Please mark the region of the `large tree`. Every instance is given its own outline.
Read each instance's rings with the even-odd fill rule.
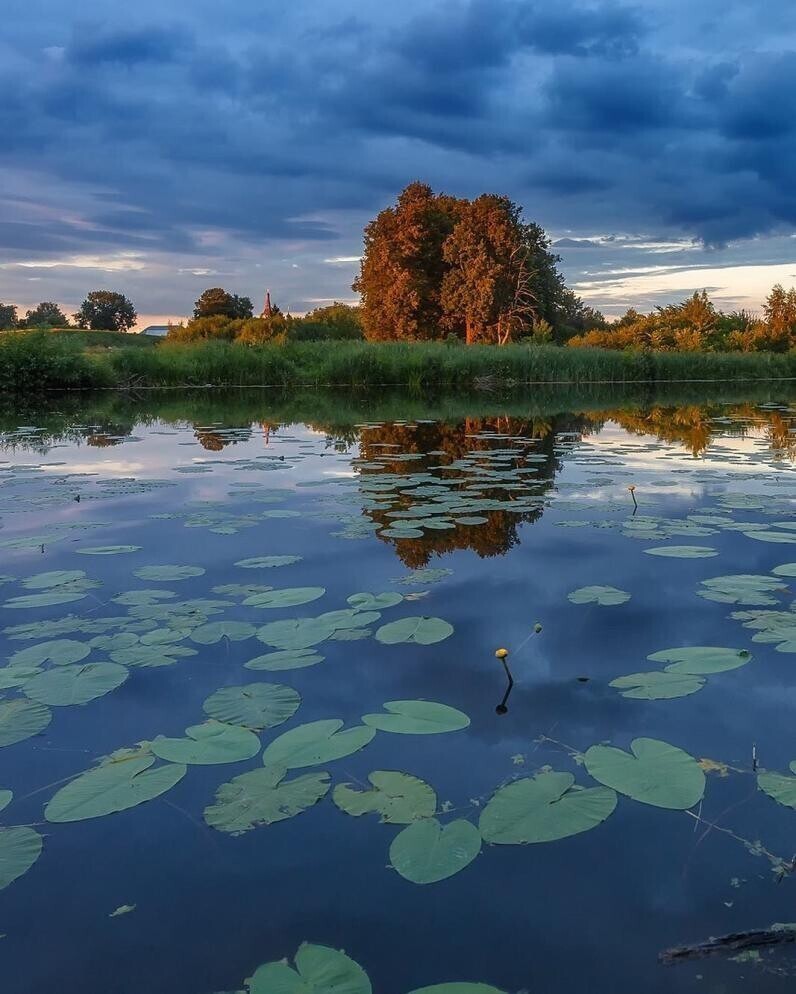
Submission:
[[[40,303],[33,309],[27,311],[24,321],[24,325],[28,327],[36,327],[40,326],[59,327],[68,326],[69,321],[66,315],[56,303],[49,301],[45,301]]]
[[[17,309],[16,305],[0,303],[0,330],[6,330],[15,328],[18,323]]]
[[[253,317],[253,303],[249,297],[232,294],[220,287],[206,289],[195,302],[194,311],[194,318],[200,318],[221,315],[233,319],[245,319]]]
[[[97,330],[127,331],[136,323],[137,313],[131,301],[123,294],[107,290],[96,290],[90,292],[83,302],[80,309],[74,316],[76,322],[79,327]]]
[[[362,295],[361,316],[365,337],[371,340],[436,338],[442,336],[440,292],[446,266],[443,256],[443,245],[455,226],[465,202],[446,195],[435,195],[428,185],[414,181],[402,191],[395,206],[383,210],[365,229],[363,254],[360,272],[352,287]]]

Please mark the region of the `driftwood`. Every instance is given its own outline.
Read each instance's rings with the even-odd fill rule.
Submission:
[[[796,942],[796,924],[775,924],[769,928],[732,933],[718,937],[712,937],[706,941],[690,945],[669,948],[659,953],[658,959],[662,964],[669,965],[682,961],[724,953],[740,951],[781,944]]]

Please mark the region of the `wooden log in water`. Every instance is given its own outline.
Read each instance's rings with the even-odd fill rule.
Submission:
[[[686,960],[702,958],[723,953],[735,952],[763,947],[796,942],[796,922],[785,924],[775,924],[768,928],[732,933],[718,937],[712,937],[706,941],[694,944],[669,948],[658,954],[659,962],[669,965]]]

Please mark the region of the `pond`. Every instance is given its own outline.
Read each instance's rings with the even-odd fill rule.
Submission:
[[[5,994],[205,994],[240,991],[262,994],[492,994],[496,992],[791,991],[796,954],[788,942],[664,964],[660,952],[722,935],[793,922],[796,862],[796,601],[796,407],[786,385],[674,394],[577,393],[443,398],[273,395],[256,391],[66,397],[1,414],[0,427],[0,976]]]

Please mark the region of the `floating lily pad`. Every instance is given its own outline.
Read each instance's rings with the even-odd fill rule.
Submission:
[[[750,538],[760,541],[769,543],[786,544],[792,544],[796,543],[796,534],[792,534],[784,531],[780,532],[774,531],[755,530],[753,531],[744,531],[743,534]]]
[[[357,610],[362,611],[381,611],[396,605],[402,602],[404,598],[401,594],[389,592],[375,594],[363,592],[350,595],[347,599],[347,603]]]
[[[30,827],[13,827],[11,828],[0,828],[0,891],[8,886],[28,871],[38,859],[42,850],[43,840],[40,834]]]
[[[778,576],[789,577],[796,577],[796,563],[788,563],[775,567],[771,572]]]
[[[607,787],[577,788],[573,775],[567,773],[550,771],[516,781],[498,789],[481,813],[479,827],[485,841],[498,844],[523,844],[548,842],[578,834],[593,828],[608,818],[614,810],[617,800],[615,791]]]
[[[612,680],[609,685],[622,691],[622,696],[630,699],[653,700],[674,699],[690,695],[700,690],[706,684],[703,677],[670,672],[651,671],[631,674]]]
[[[47,662],[56,665],[66,665],[78,662],[87,657],[91,651],[91,646],[76,640],[63,639],[46,641],[17,652],[10,659],[11,665],[40,666]]]
[[[100,662],[71,665],[45,671],[25,683],[23,689],[26,696],[42,704],[53,706],[67,706],[84,704],[103,696],[120,686],[129,677],[129,672],[124,666],[111,662]]]
[[[16,744],[40,733],[50,724],[53,715],[48,708],[35,701],[24,699],[16,699],[9,701],[0,701],[0,747]]]
[[[705,546],[672,546],[660,546],[643,550],[647,554],[662,557],[681,558],[685,559],[706,558],[716,557],[719,553],[714,548]]]
[[[202,576],[206,572],[204,568],[196,566],[164,565],[151,565],[141,567],[133,571],[134,575],[140,579],[144,580],[169,582]]]
[[[215,803],[205,809],[204,815],[206,823],[217,830],[239,835],[261,825],[269,825],[297,815],[315,804],[328,792],[330,784],[329,774],[325,772],[306,774],[291,780],[285,780],[286,772],[285,768],[263,767],[235,777],[232,781],[221,785],[216,794]]]
[[[435,818],[427,818],[412,823],[402,830],[392,842],[389,853],[392,867],[404,878],[416,884],[423,885],[438,882],[456,874],[468,866],[477,856],[481,849],[481,834],[476,826],[462,818],[443,825]]]
[[[344,721],[337,719],[310,722],[285,732],[268,745],[263,754],[263,764],[291,769],[327,763],[353,754],[366,746],[376,734],[376,730],[366,726],[357,726],[343,731]]]
[[[259,671],[278,671],[303,668],[311,666],[323,661],[325,657],[311,649],[285,650],[264,654],[248,661],[243,665],[248,669]]]
[[[110,545],[106,546],[98,546],[75,549],[77,553],[85,555],[108,556],[133,553],[141,550],[142,546],[132,545]]]
[[[466,714],[454,708],[440,703],[418,700],[387,701],[383,706],[386,713],[367,714],[361,719],[365,724],[382,731],[404,734],[436,734],[459,730],[469,726],[470,720]]]
[[[451,982],[420,988],[409,993],[412,994],[504,994],[506,993],[490,985],[479,983],[457,982]]]
[[[262,965],[245,982],[249,994],[372,994],[371,983],[362,968],[342,952],[328,947],[303,943],[295,956],[295,969],[284,960]]]
[[[192,630],[190,636],[191,640],[199,644],[208,645],[215,644],[226,638],[232,641],[242,641],[253,637],[257,630],[255,626],[247,622],[235,621],[228,621],[224,622],[211,622]]]
[[[163,794],[181,780],[186,771],[186,765],[168,763],[150,770],[155,761],[155,756],[144,750],[123,750],[101,762],[99,766],[84,773],[60,789],[45,807],[44,815],[48,821],[59,823],[92,819],[129,809]]]
[[[0,669],[0,690],[22,686],[27,681],[41,672],[40,668],[36,666],[20,665],[9,665]]]
[[[311,618],[309,619],[286,619],[270,623],[258,629],[257,638],[262,642],[275,648],[285,650],[298,650],[310,648],[330,638],[334,630],[329,624]]]
[[[222,688],[206,699],[203,706],[206,713],[219,721],[242,726],[257,730],[274,727],[288,720],[297,710],[301,700],[300,696],[293,688],[279,684],[263,683],[254,683],[246,685]]]
[[[168,762],[192,765],[211,765],[243,761],[251,758],[259,752],[261,744],[258,736],[251,731],[238,725],[231,725],[212,720],[201,724],[192,726],[186,729],[186,738],[171,738],[159,736],[152,741],[151,750],[153,754]]]
[[[610,606],[619,605],[628,601],[632,595],[613,586],[586,586],[573,591],[566,596],[572,604],[582,604],[595,603],[602,606]]]
[[[408,824],[418,819],[431,817],[436,813],[437,799],[434,790],[426,783],[418,778],[402,772],[376,770],[367,777],[373,789],[361,789],[349,783],[336,785],[331,800],[344,812],[355,817],[370,813],[379,814],[381,822],[393,824]]]
[[[197,650],[185,647],[173,645],[145,644],[137,644],[129,648],[115,650],[110,652],[110,657],[114,662],[127,666],[146,668],[157,668],[173,665],[178,658],[192,656],[197,654]]]
[[[292,588],[276,589],[256,594],[246,598],[242,603],[246,606],[261,608],[276,609],[298,606],[317,600],[325,594],[326,590],[322,587],[302,587]]]
[[[768,771],[762,771],[758,773],[757,781],[759,788],[780,804],[796,809],[796,776],[790,776]],[[790,771],[796,775],[796,760],[789,764]]]
[[[375,636],[378,641],[387,644],[416,643],[424,645],[435,644],[449,637],[454,631],[453,626],[442,619],[433,617],[409,617],[384,625],[377,630]]]
[[[250,569],[271,568],[284,566],[296,563],[302,560],[302,556],[286,555],[279,556],[274,555],[266,556],[254,557],[237,561],[234,565],[240,567]]]
[[[721,603],[728,603],[754,606],[776,604],[778,600],[770,594],[788,589],[786,585],[770,576],[749,574],[740,574],[713,578],[700,582],[703,588],[696,592],[703,598]]]
[[[670,663],[666,668],[668,674],[695,675],[707,675],[736,669],[748,663],[753,657],[749,651],[740,649],[708,646],[687,646],[661,650],[651,654],[647,657],[649,661]]]
[[[589,774],[599,782],[638,801],[658,807],[680,810],[691,808],[703,798],[705,787],[705,776],[697,761],[686,752],[665,742],[649,738],[636,738],[631,744],[631,754],[610,746],[596,745],[589,748],[584,756],[584,764]]]
[[[0,812],[4,809],[9,805],[13,798],[13,791],[6,789],[2,789],[4,790],[0,790]]]
[[[61,586],[66,586],[87,579],[84,570],[54,570],[36,574],[23,580],[22,584],[26,589],[39,590],[51,590]]]

